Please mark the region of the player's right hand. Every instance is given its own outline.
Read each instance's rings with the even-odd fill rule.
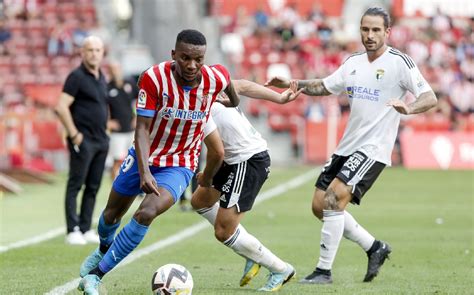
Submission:
[[[301,90],[297,90],[298,85],[298,81],[296,80],[292,80],[291,79],[289,88],[282,93],[281,94],[281,98],[282,96],[280,103],[284,104],[292,101],[296,99],[301,93],[304,89],[304,88],[299,89]]]
[[[288,79],[278,76],[270,78],[267,82],[265,82],[264,86],[272,86],[280,88],[289,88],[290,84],[290,82]]]
[[[159,193],[157,184],[155,179],[151,173],[149,172],[145,172],[143,176],[140,179],[140,186],[141,190],[147,194],[155,193],[157,196],[160,196],[160,193]]]
[[[76,136],[71,140],[73,145],[80,146],[83,141],[84,137],[82,133],[80,132],[78,132]]]

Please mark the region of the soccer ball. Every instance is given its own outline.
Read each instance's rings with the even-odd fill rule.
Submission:
[[[153,276],[152,281],[152,288],[153,294],[160,295],[191,295],[193,286],[193,279],[190,272],[183,266],[176,264],[166,264],[157,269]]]

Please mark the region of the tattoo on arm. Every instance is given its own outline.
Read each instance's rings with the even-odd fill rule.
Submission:
[[[312,80],[299,80],[298,83],[298,88],[304,88],[303,93],[313,96],[324,96],[332,94],[325,88],[323,81],[320,79],[314,79]]]
[[[424,112],[436,106],[437,104],[437,100],[436,96],[433,91],[429,91],[423,93],[412,103],[408,105],[410,112],[408,113],[412,114],[416,114]]]

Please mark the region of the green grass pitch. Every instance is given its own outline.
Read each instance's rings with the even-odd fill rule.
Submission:
[[[319,171],[309,167],[275,168],[262,191],[268,190],[312,169],[315,177],[302,185],[257,205],[244,218],[243,225],[274,253],[295,266],[297,279],[291,281],[281,289],[280,294],[473,294],[473,225],[474,171],[410,171],[400,168],[386,169],[358,207],[350,205],[349,210],[360,223],[379,239],[389,242],[393,249],[390,260],[386,261],[378,277],[371,283],[362,283],[367,261],[365,253],[356,245],[343,239],[333,268],[334,284],[327,286],[301,285],[296,281],[311,272],[317,263],[321,223],[312,216],[310,208],[314,182]],[[191,272],[194,279],[194,294],[252,294],[265,283],[268,272],[264,269],[246,288],[240,288],[238,284],[244,265],[244,260],[216,241],[210,226],[181,242],[156,251],[114,271],[105,277],[101,288],[102,294],[151,294],[150,283],[153,272],[162,264],[177,263],[186,266]],[[78,247],[64,245],[64,234],[37,244],[0,253],[0,294],[43,294],[78,277],[79,266],[85,256],[94,249],[93,245]],[[54,185],[27,185],[21,196],[5,195],[0,200],[0,244],[4,246],[64,226],[64,205],[65,176],[56,176]],[[203,220],[200,216],[191,212],[182,212],[176,207],[155,221],[139,250]],[[103,208],[111,182],[105,177],[98,199],[95,215]],[[70,294],[80,294],[74,289]],[[123,221],[128,222],[130,214]]]

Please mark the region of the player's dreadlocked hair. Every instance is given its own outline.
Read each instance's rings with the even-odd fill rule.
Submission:
[[[179,42],[195,45],[206,45],[206,39],[204,35],[200,32],[196,30],[188,29],[184,30],[183,30],[177,35],[176,44],[181,43]]]
[[[388,13],[384,8],[378,7],[372,7],[368,9],[367,9],[365,13],[363,15],[361,19],[365,16],[368,15],[374,16],[378,16],[382,17],[384,21],[384,25],[385,29],[386,29],[391,26],[391,21],[390,17]]]

